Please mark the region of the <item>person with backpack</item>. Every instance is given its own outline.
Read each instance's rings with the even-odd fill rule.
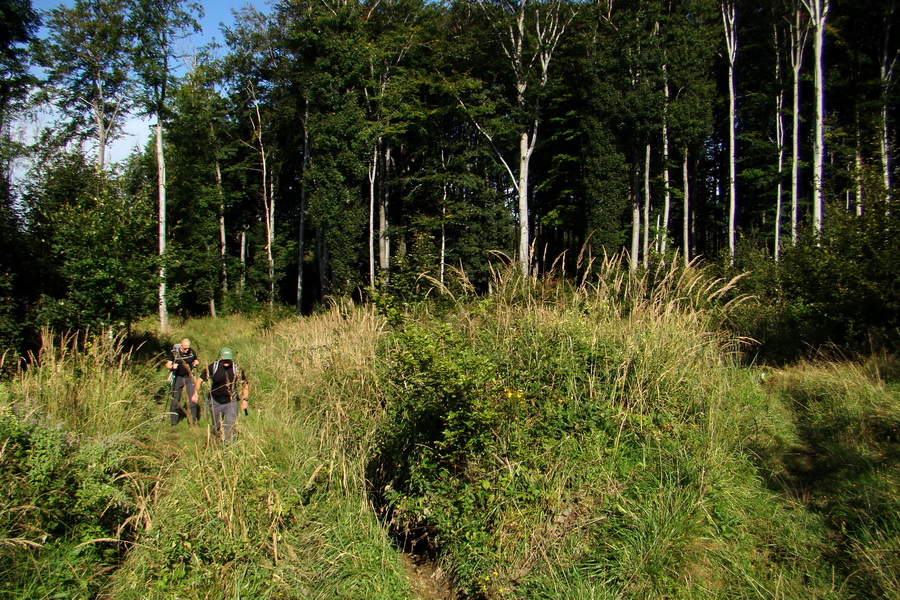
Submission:
[[[234,427],[238,412],[238,405],[246,413],[248,406],[250,388],[245,372],[233,359],[233,352],[231,348],[225,347],[220,350],[218,360],[208,365],[200,375],[193,397],[193,402],[197,401],[203,383],[209,381],[210,387],[208,394],[210,408],[211,428],[214,434],[226,443],[233,441]]]
[[[199,407],[193,399],[195,395],[195,384],[192,369],[200,363],[196,353],[191,346],[191,341],[186,337],[179,344],[175,344],[167,357],[166,366],[170,371],[170,379],[172,386],[172,399],[170,407],[170,421],[173,426],[178,424],[182,416],[187,416],[192,423],[196,422],[199,416]],[[190,413],[186,414],[180,403],[183,390],[189,404],[188,409]]]

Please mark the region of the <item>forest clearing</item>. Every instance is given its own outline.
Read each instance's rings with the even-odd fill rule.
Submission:
[[[206,414],[197,426],[168,424],[166,383],[158,365],[168,342],[149,329],[131,350],[121,338],[46,333],[39,359],[0,385],[2,598],[523,598],[894,598],[900,591],[900,469],[900,365],[889,355],[861,361],[819,359],[777,368],[741,365],[735,339],[714,326],[728,284],[697,270],[674,269],[656,285],[612,276],[581,288],[523,278],[512,269],[489,296],[424,302],[404,308],[340,303],[309,317],[191,319],[173,326],[172,340],[190,334],[202,360],[213,360],[219,347],[230,345],[252,380],[250,411],[239,417],[237,441],[226,446],[206,435]]]
[[[198,48],[204,9],[226,11],[234,0],[0,0],[0,600],[327,600],[900,599],[900,212],[897,208],[900,46],[896,0],[252,0]],[[111,155],[137,121],[145,136],[122,158]],[[179,414],[197,389],[202,415]],[[210,413],[224,422],[221,438],[210,426]]]

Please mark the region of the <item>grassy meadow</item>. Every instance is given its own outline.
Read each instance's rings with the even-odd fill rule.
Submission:
[[[890,355],[861,361],[820,359],[778,368],[742,365],[739,353],[748,342],[726,334],[731,282],[713,280],[701,269],[666,268],[635,279],[604,265],[597,280],[579,286],[549,279],[536,281],[499,271],[489,297],[444,296],[407,305],[385,297],[369,307],[338,303],[312,317],[189,319],[162,338],[150,325],[134,339],[45,332],[42,353],[0,385],[0,598],[240,598],[477,599],[738,598],[900,598],[900,368]],[[212,362],[221,346],[231,346],[251,380],[250,411],[238,419],[239,439],[226,447],[208,438],[206,415],[197,427],[170,425],[162,350],[189,336],[203,361]],[[424,592],[409,564],[409,554],[430,564],[453,592]]]

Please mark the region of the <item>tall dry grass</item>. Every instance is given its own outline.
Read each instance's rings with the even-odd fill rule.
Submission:
[[[41,347],[37,356],[32,356],[27,368],[20,368],[14,376],[10,386],[19,402],[40,412],[47,417],[64,423],[69,430],[87,436],[97,436],[137,432],[155,417],[153,403],[156,387],[146,373],[137,372],[133,352],[125,349],[123,335],[110,336],[104,333],[78,332],[58,333],[45,329],[41,333]]]

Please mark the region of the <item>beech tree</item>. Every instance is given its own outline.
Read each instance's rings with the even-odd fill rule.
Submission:
[[[166,292],[166,188],[167,184],[164,143],[164,124],[169,118],[168,92],[173,80],[174,67],[177,59],[176,42],[192,32],[200,31],[195,17],[202,16],[202,10],[198,4],[184,0],[137,0],[133,13],[132,26],[136,32],[135,67],[140,83],[139,100],[143,114],[155,119],[154,127],[157,163],[158,210],[158,253],[160,258],[158,292],[158,312],[161,331],[168,332],[169,322]]]
[[[48,11],[46,24],[49,34],[41,48],[40,61],[47,73],[47,85],[43,89],[50,93],[55,106],[69,122],[77,135],[94,135],[97,145],[96,167],[101,171],[105,170],[107,144],[117,135],[129,113],[133,99],[131,73],[132,49],[134,37],[129,28],[127,0],[76,0],[71,7],[61,5]]]
[[[824,176],[825,148],[824,144],[825,94],[824,59],[826,24],[828,14],[830,7],[830,0],[801,0],[809,15],[814,35],[814,68],[815,128],[813,148],[813,228],[817,235],[821,235],[823,225],[824,203]]]
[[[550,66],[559,43],[572,17],[573,7],[561,0],[538,2],[531,0],[476,0],[488,19],[495,33],[495,38],[512,74],[518,143],[516,163],[509,162],[501,152],[498,157],[509,176],[510,183],[518,198],[518,263],[522,273],[529,273],[531,268],[531,245],[529,201],[530,187],[529,172],[532,156],[537,145],[541,103],[540,92],[548,86]],[[479,128],[490,140],[492,134],[479,124]]]

